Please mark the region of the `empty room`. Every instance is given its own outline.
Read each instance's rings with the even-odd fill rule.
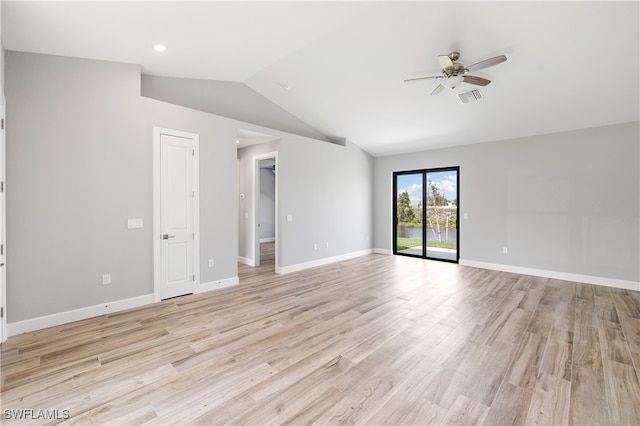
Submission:
[[[193,425],[339,424],[398,425],[640,424],[640,4],[636,1],[505,2],[365,1],[348,2],[10,1],[0,1],[0,412],[2,424]]]

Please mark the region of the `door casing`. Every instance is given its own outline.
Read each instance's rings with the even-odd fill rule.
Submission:
[[[1,247],[0,256],[0,283],[0,305],[3,311],[0,320],[0,343],[4,342],[7,337],[7,332],[6,281],[6,215],[5,179],[6,169],[5,129],[6,125],[5,115],[6,105],[3,94],[2,99],[0,115],[3,121],[3,125],[0,131],[0,180],[2,187],[0,194],[0,243]]]
[[[158,127],[153,127],[153,134],[153,237],[154,259],[154,300],[158,303],[162,298],[162,240],[161,217],[161,136],[166,135],[183,138],[192,139],[194,148],[193,157],[193,169],[192,167],[194,199],[193,200],[193,231],[194,235],[193,246],[193,273],[194,277],[193,286],[193,293],[197,293],[200,281],[200,243],[199,220],[199,135],[183,131]]]

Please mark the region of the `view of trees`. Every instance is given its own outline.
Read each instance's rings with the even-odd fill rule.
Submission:
[[[403,191],[398,198],[397,207],[397,213],[398,221],[402,223],[416,223],[417,219],[421,224],[422,220],[422,210],[420,207],[419,213],[416,208],[412,207],[410,199],[408,192]]]
[[[427,222],[426,226],[430,233],[434,234],[429,237],[441,241],[440,232],[444,230],[455,230],[457,221],[457,208],[456,210],[457,199],[451,202],[444,197],[438,185],[435,182],[427,181]],[[406,226],[422,227],[423,206],[419,203],[413,206],[408,192],[404,191],[398,196],[397,205],[397,216],[399,224]]]
[[[437,206],[449,206],[449,201],[442,195],[438,186],[435,182],[427,181],[428,188],[427,195],[428,205]]]
[[[449,201],[441,194],[438,186],[433,182],[428,182],[427,205],[427,214],[428,224],[427,228],[432,231],[434,239],[441,242],[441,228],[448,231],[448,230],[455,229],[457,210],[456,208],[449,208]]]

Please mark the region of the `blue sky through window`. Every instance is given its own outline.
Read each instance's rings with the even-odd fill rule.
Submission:
[[[397,194],[399,195],[406,191],[409,195],[412,205],[417,205],[422,202],[422,172],[415,174],[409,174],[397,175]],[[436,184],[444,197],[451,202],[456,199],[457,191],[457,172],[453,170],[438,172],[431,172],[427,174],[427,180]]]

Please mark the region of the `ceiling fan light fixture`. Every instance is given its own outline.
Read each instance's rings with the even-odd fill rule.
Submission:
[[[451,77],[446,79],[441,82],[441,84],[445,87],[450,89],[454,89],[456,87],[464,81],[464,77],[462,76],[453,76]]]
[[[159,44],[155,44],[153,47],[156,52],[161,53],[165,52],[167,49],[166,45],[158,43]]]

